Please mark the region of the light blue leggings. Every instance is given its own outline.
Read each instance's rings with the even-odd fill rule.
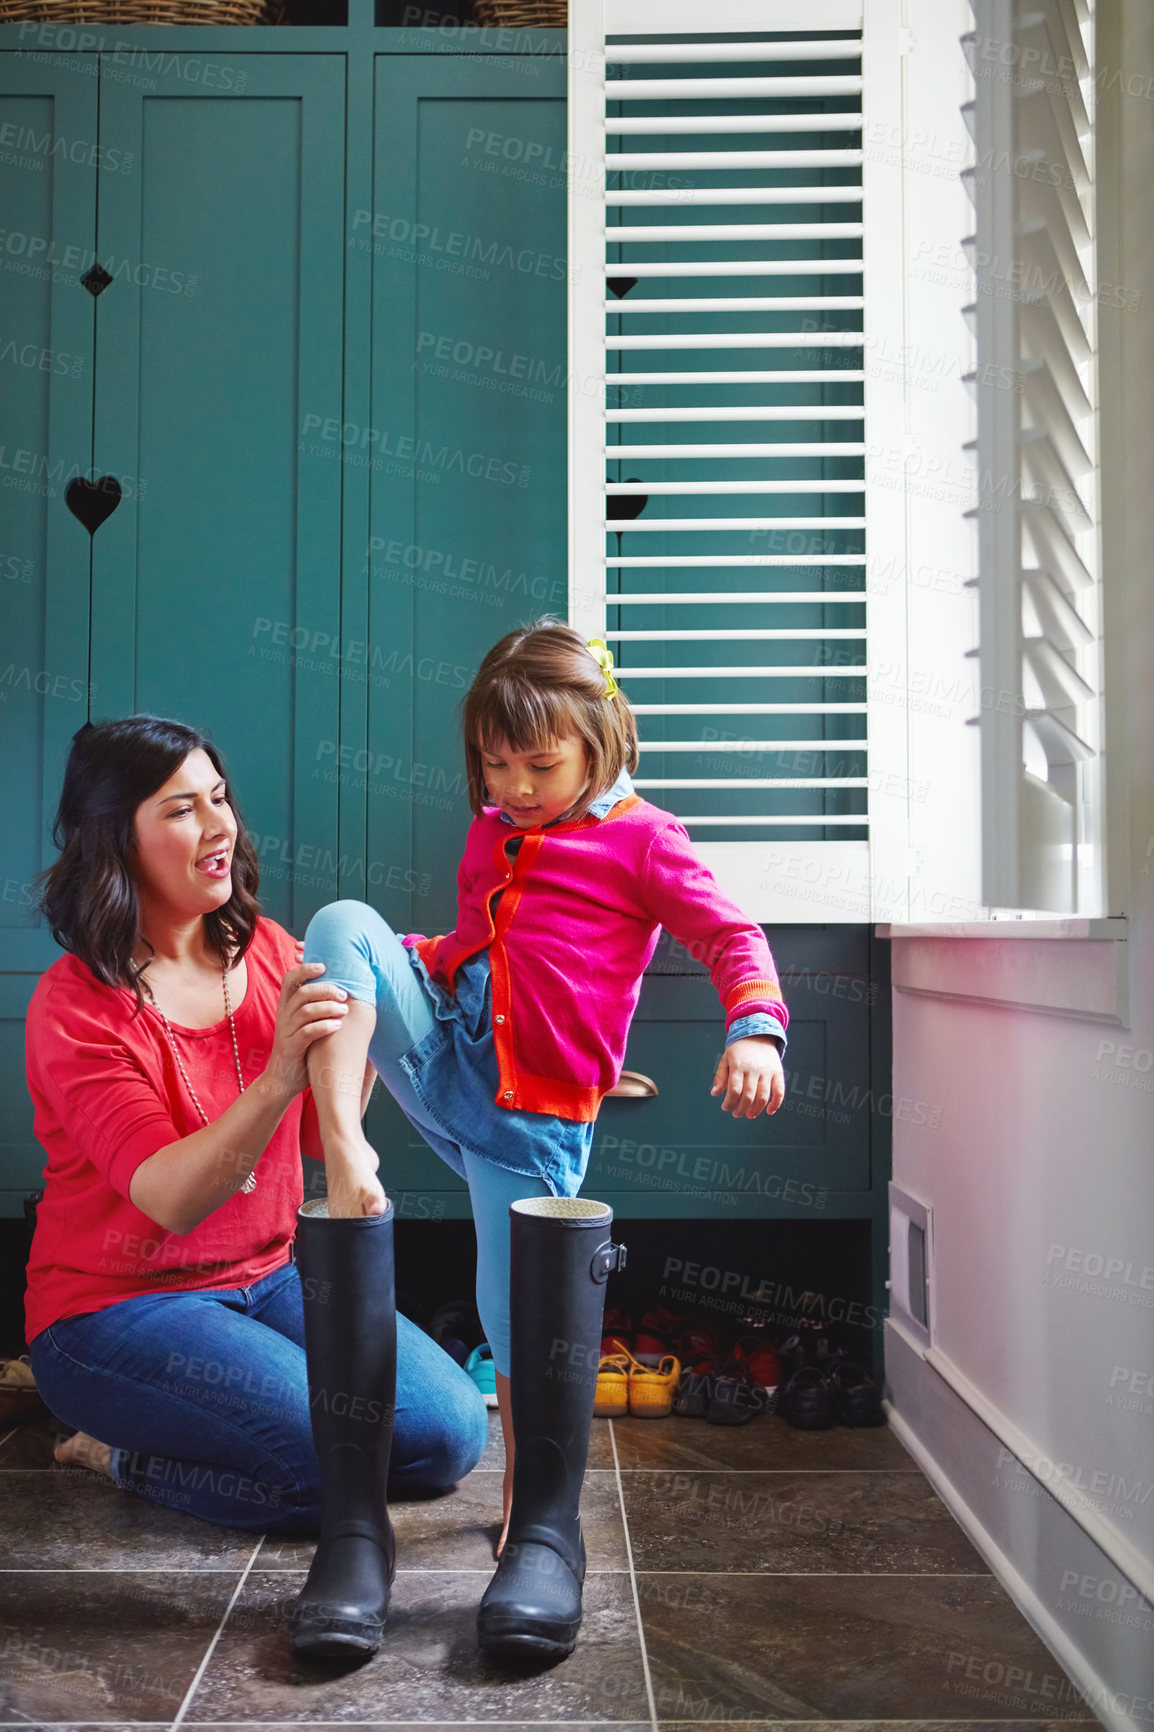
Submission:
[[[326,979],[345,988],[351,997],[376,1007],[376,1026],[368,1048],[371,1063],[412,1124],[425,1135],[432,1129],[435,1140],[446,1137],[441,1125],[432,1125],[399,1060],[432,1031],[437,1021],[409,961],[408,952],[386,922],[365,903],[344,900],[322,908],[309,923],[304,940],[304,962],[323,962]],[[517,1199],[553,1194],[543,1180],[511,1172],[462,1148],[460,1155],[466,1171],[477,1241],[477,1308],[498,1372],[509,1375],[509,1205]],[[388,1173],[379,1176],[388,1191]]]

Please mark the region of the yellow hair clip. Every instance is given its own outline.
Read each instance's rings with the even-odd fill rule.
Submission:
[[[588,639],[588,647],[603,672],[606,683],[605,697],[610,700],[616,695],[618,688],[611,671],[614,657],[602,638]]]

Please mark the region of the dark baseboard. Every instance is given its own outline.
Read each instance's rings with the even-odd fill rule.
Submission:
[[[30,1241],[29,1229],[23,1219],[0,1219],[0,1357],[15,1357],[25,1351],[24,1316],[25,1271]]]

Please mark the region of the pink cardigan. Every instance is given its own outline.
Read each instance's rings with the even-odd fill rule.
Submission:
[[[762,930],[725,897],[677,819],[634,794],[617,803],[604,818],[588,817],[546,829],[514,830],[490,807],[470,827],[458,876],[458,922],[454,933],[431,938],[408,934],[433,978],[452,991],[457,970],[468,957],[487,947],[490,955],[494,1033],[500,1079],[496,1104],[581,1121],[594,1120],[605,1092],[618,1080],[643,974],[663,926],[708,968],[729,1022],[759,1010],[788,1025],[775,966]],[[518,834],[524,841],[511,861],[505,847]],[[501,889],[494,923],[489,900]]]

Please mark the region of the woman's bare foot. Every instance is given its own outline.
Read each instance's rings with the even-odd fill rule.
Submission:
[[[55,1447],[54,1458],[60,1465],[81,1466],[111,1477],[111,1447],[82,1432],[78,1432]]]

